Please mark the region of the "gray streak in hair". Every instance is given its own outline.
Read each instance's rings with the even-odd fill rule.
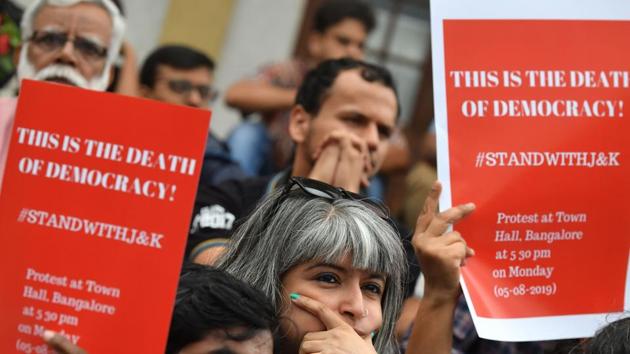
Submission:
[[[382,300],[383,324],[376,339],[375,348],[380,354],[392,354],[398,351],[394,335],[395,324],[398,317],[403,297],[403,286],[407,265],[399,235],[393,227],[362,202],[345,199],[333,201],[292,192],[278,205],[279,191],[261,202],[250,216],[233,235],[227,252],[219,261],[218,267],[261,290],[269,297],[279,314],[287,307],[289,299],[283,299],[281,279],[283,275],[293,267],[306,262],[313,261],[328,263],[337,263],[345,256],[351,256],[353,267],[383,274],[387,278]]]

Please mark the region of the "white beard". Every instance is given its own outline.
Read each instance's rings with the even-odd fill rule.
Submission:
[[[42,81],[48,81],[51,79],[62,79],[77,87],[98,91],[105,91],[109,84],[109,67],[105,67],[102,74],[95,77],[90,80],[85,79],[74,67],[62,64],[51,64],[38,71],[35,68],[28,58],[27,53],[29,49],[28,47],[29,43],[26,43],[21,50],[17,71],[18,80],[27,79]]]

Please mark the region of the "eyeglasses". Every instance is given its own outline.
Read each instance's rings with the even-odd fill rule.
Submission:
[[[35,31],[30,39],[35,45],[44,50],[50,52],[61,50],[69,40],[71,41],[74,49],[78,54],[80,56],[87,61],[98,61],[103,59],[107,56],[108,48],[102,46],[89,39],[78,36],[71,40],[67,33],[51,31]]]
[[[219,92],[209,85],[195,85],[187,80],[167,80],[167,82],[169,89],[178,94],[183,95],[189,95],[192,90],[196,90],[201,98],[204,100],[213,101],[217,98]]]
[[[316,180],[300,177],[291,177],[283,190],[283,195],[279,198],[278,205],[287,198],[289,194],[294,193],[298,191],[309,196],[326,199],[331,201],[336,201],[342,199],[351,200],[360,202],[374,212],[378,216],[386,221],[395,229],[397,228],[390,216],[389,209],[381,202],[368,197],[344,190],[343,188],[333,186],[323,182]],[[276,205],[271,209],[278,209]]]

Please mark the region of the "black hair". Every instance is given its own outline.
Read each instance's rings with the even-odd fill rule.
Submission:
[[[151,53],[145,60],[140,72],[140,84],[152,88],[155,84],[158,65],[164,65],[181,70],[189,70],[204,67],[210,71],[214,70],[215,65],[213,60],[203,53],[190,47],[179,45],[166,45],[158,48]]]
[[[278,324],[278,318],[270,302],[262,292],[224,272],[220,270],[206,266],[194,264],[185,264],[180,279],[168,338],[166,354],[176,353],[187,345],[202,340],[212,331],[219,330],[225,331],[226,338],[237,341],[243,341],[251,338],[256,335],[262,330],[270,330],[274,335]],[[245,331],[236,335],[226,332],[235,327],[246,327]]]
[[[354,19],[362,23],[367,33],[371,32],[375,25],[375,18],[372,9],[366,4],[360,1],[352,0],[329,0],[320,6],[315,14],[313,28],[316,32],[323,33],[329,28],[346,19]]]
[[[397,107],[396,119],[400,114],[400,105],[395,83],[391,74],[386,68],[362,61],[349,58],[336,59],[323,61],[318,66],[307,73],[297,92],[295,104],[302,106],[305,111],[313,116],[317,115],[328,92],[341,72],[354,69],[359,69],[362,78],[368,82],[377,82],[388,88],[392,89],[396,97]]]
[[[594,337],[586,342],[584,353],[589,354],[626,354],[630,353],[630,316],[611,323],[598,331]]]
[[[124,18],[125,14],[125,13],[123,5],[122,0],[111,0],[113,4],[117,7],[120,13]]]

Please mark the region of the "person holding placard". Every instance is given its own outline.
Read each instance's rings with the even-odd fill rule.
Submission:
[[[110,83],[110,72],[122,45],[125,26],[125,22],[113,0],[71,0],[63,1],[37,0],[25,11],[21,25],[23,43],[20,52],[17,74],[19,80],[26,79],[49,81],[100,91],[104,91]],[[1,98],[0,104],[0,187],[1,185],[13,123],[16,98]]]

